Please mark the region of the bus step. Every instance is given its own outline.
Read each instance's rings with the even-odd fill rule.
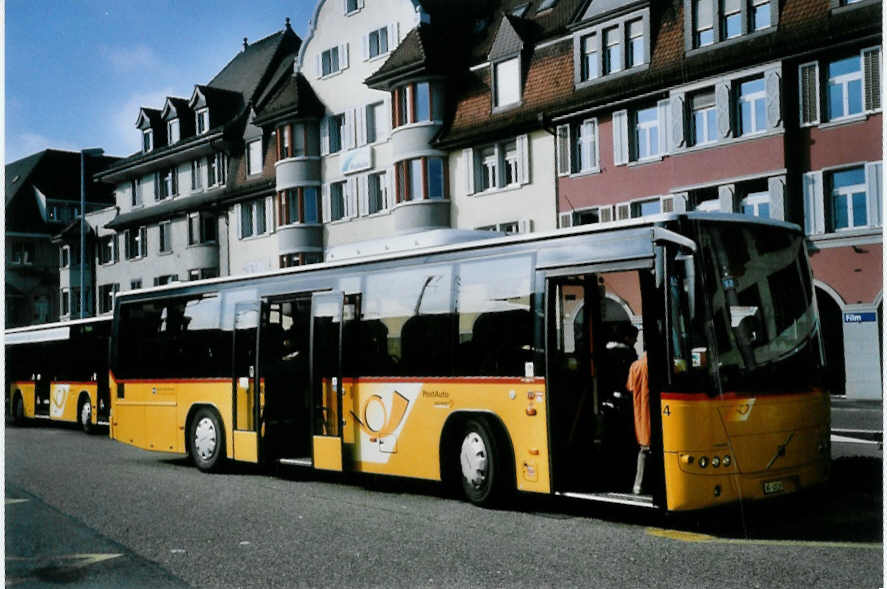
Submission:
[[[309,457],[305,457],[303,458],[282,458],[278,459],[278,463],[282,465],[295,466],[313,467],[313,460]]]
[[[656,508],[651,495],[636,495],[629,493],[616,493],[612,492],[600,493],[588,493],[563,492],[556,495],[577,499],[622,504],[650,508]]]
[[[99,420],[98,422],[97,420],[97,425],[102,426],[108,426],[110,425],[109,421],[105,421]]]
[[[50,415],[46,414],[35,414],[33,419],[38,419],[49,420],[51,419]]]

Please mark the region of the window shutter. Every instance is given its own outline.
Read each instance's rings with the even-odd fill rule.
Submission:
[[[322,77],[322,54],[318,53],[315,58],[315,75],[318,79]]]
[[[139,256],[142,257],[146,256],[148,251],[147,230],[147,226],[143,226],[139,229],[140,239],[140,247]]]
[[[670,100],[670,117],[671,147],[672,151],[678,150],[685,145],[685,137],[686,121],[683,96],[679,95],[673,95]]]
[[[463,150],[463,159],[465,170],[464,172],[466,180],[466,194],[470,195],[475,192],[475,188],[474,157],[473,148],[467,148]]]
[[[613,113],[612,117],[614,155],[614,165],[622,165],[627,163],[629,159],[628,150],[628,119],[627,110],[620,110]]]
[[[630,204],[626,203],[615,205],[616,209],[616,214],[617,220],[623,220],[631,218],[631,209]]]
[[[395,200],[395,176],[396,170],[394,166],[391,166],[386,173],[387,188],[383,205],[386,209],[390,209],[393,205]]]
[[[268,234],[273,234],[276,230],[276,221],[274,211],[275,210],[273,197],[266,197],[265,200],[264,212],[265,218],[265,226]]]
[[[804,201],[804,226],[806,234],[820,234],[825,232],[824,207],[823,182],[823,176],[821,171],[805,173],[803,179]]]
[[[385,93],[383,119],[378,126],[383,135],[382,137],[377,137],[376,140],[384,140],[390,135],[392,116],[392,112],[391,93]]]
[[[659,156],[669,153],[668,128],[668,115],[670,103],[669,99],[662,99],[657,104],[658,126],[659,152]]]
[[[339,46],[339,62],[340,70],[348,69],[349,65],[349,43],[345,43]]]
[[[785,176],[775,176],[768,179],[768,187],[770,211],[770,217],[779,220],[785,220]]]
[[[359,9],[363,9],[365,5],[365,0],[358,0],[357,4],[358,8]]]
[[[358,216],[366,216],[369,212],[369,175],[365,175],[358,178],[359,188],[358,192],[359,196],[358,203]]]
[[[358,178],[352,177],[346,181],[345,208],[346,217],[356,217],[358,214],[358,203],[359,193]]]
[[[112,237],[112,243],[113,259],[114,263],[119,262],[119,236],[115,233]]]
[[[726,184],[718,187],[719,210],[723,212],[735,212],[736,208],[735,203],[735,184]]]
[[[721,138],[728,138],[731,134],[731,120],[730,87],[728,82],[721,81],[716,84],[715,89],[715,98],[718,130]]]
[[[325,155],[329,154],[330,145],[329,136],[329,127],[330,121],[329,117],[322,117],[320,124],[320,143],[321,155]]]
[[[375,136],[375,131],[376,127],[375,120],[375,108],[371,105],[366,105],[364,108],[360,109],[359,114],[363,117],[361,122],[359,124],[359,128],[362,134],[360,145],[375,142],[381,138]]]
[[[582,123],[582,128],[581,139],[582,143],[580,164],[583,171],[591,170],[597,167],[596,123],[596,120],[587,120]]]
[[[355,147],[355,109],[347,109],[344,113],[344,120],[342,144],[344,149],[351,149]]]
[[[563,228],[567,228],[572,227],[572,212],[568,212],[564,213],[559,213],[559,227]]]
[[[517,155],[519,164],[518,174],[520,184],[527,184],[531,181],[530,168],[530,159],[528,135],[524,134],[517,137],[516,142]]]
[[[569,125],[559,125],[556,130],[558,165],[558,175],[561,176],[569,175],[572,169],[571,160],[571,152],[570,129]]]
[[[519,226],[518,232],[522,234],[532,233],[533,229],[533,223],[532,219],[526,218],[520,220],[518,224]]]
[[[397,21],[388,26],[388,37],[389,51],[395,49],[398,45],[400,40],[399,35],[399,23]]]
[[[868,162],[865,167],[868,214],[868,226],[881,227],[882,219],[882,162]]]
[[[819,95],[818,62],[803,64],[799,66],[799,94],[800,122],[802,126],[805,125],[817,124],[819,121]]]
[[[362,60],[366,62],[369,58],[369,34],[361,36],[362,44]]]
[[[766,110],[767,124],[770,129],[778,127],[782,120],[781,107],[780,75],[778,71],[774,70],[768,70],[764,76],[766,95]]]
[[[613,222],[613,205],[599,207],[598,213],[599,215],[599,222],[604,223]]]
[[[881,109],[881,50],[879,46],[874,48],[866,49],[862,51],[863,75],[865,87],[864,93],[865,99],[865,107],[866,111],[872,111]]]
[[[331,219],[331,210],[330,189],[329,184],[322,184],[322,221],[325,223],[329,223]]]

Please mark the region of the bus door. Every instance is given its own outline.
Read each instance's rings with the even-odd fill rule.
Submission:
[[[233,429],[233,455],[235,460],[257,463],[259,458],[259,442],[258,429],[263,377],[259,372],[257,336],[259,322],[258,301],[236,303],[235,308],[233,338],[233,401],[232,405]]]
[[[548,273],[546,289],[548,371],[554,487],[556,491],[611,492],[632,492],[638,447],[634,432],[634,412],[631,393],[625,387],[631,364],[644,353],[642,284],[646,290],[652,263],[640,262],[644,267],[603,267],[592,272]]]
[[[36,347],[38,351],[35,359],[34,388],[34,417],[43,416],[48,418],[50,411],[50,397],[51,381],[53,376],[50,372],[54,369],[51,363],[46,344],[38,344]]]
[[[344,294],[340,291],[313,294],[311,314],[311,348],[312,434],[313,466],[319,469],[341,471],[343,467],[342,453],[343,447],[342,426],[343,392],[342,347]]]

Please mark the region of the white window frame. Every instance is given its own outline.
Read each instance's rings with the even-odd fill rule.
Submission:
[[[262,160],[262,139],[258,138],[247,143],[246,151],[247,157],[247,175],[250,176],[260,175],[263,171]]]
[[[858,60],[859,69],[855,72],[840,75],[833,77],[829,76],[827,80],[826,93],[827,98],[826,103],[828,110],[829,120],[835,121],[862,116],[865,112],[865,85],[862,54],[853,56]],[[831,87],[833,83],[840,85],[842,94],[842,107],[845,114],[832,118],[831,115]],[[850,111],[848,85],[854,81],[859,81],[860,85],[860,111],[853,113],[848,112]],[[830,64],[839,61],[851,58],[846,57],[835,60],[830,60],[825,67],[829,68]]]
[[[736,119],[738,136],[747,136],[764,132],[767,130],[766,109],[767,94],[766,89],[766,81],[763,76],[743,79],[736,81],[736,108],[737,114]],[[742,106],[747,103],[750,104],[751,121],[753,129],[749,131],[743,130],[742,115]],[[746,95],[742,93],[742,85],[747,82],[758,81],[759,79],[763,88]],[[763,127],[759,129],[756,114],[755,104],[759,101],[763,102],[764,106],[764,116]]]
[[[180,132],[180,122],[178,117],[167,122],[168,140],[168,144],[173,144],[177,142],[181,139]]]
[[[389,37],[389,26],[383,26],[369,32],[367,36],[367,59],[375,59],[388,54],[391,50],[391,45]],[[373,35],[376,35],[375,53],[373,53],[374,48],[373,41]],[[382,34],[384,34],[384,51],[382,47]]]
[[[720,16],[721,40],[726,40],[741,37],[743,33],[742,20],[742,3],[748,0],[735,0],[736,4],[734,10],[728,12],[727,1],[729,0],[717,0],[720,4]],[[735,17],[739,22],[739,32],[731,36],[726,32],[728,31],[727,22],[731,17]]]
[[[831,232],[837,232],[850,231],[857,230],[871,226],[872,221],[865,172],[865,166],[851,166],[828,171],[827,186],[829,187],[828,210],[833,212],[835,205],[836,196],[844,196],[846,201],[848,225],[845,227],[837,228],[834,224],[834,214],[831,215]],[[855,168],[861,168],[863,175],[863,182],[860,184],[856,184],[839,188],[834,188],[834,174],[853,169]],[[861,192],[864,197],[866,216],[866,223],[858,225],[854,224],[853,212],[853,196]]]
[[[620,37],[620,26],[613,26],[602,29],[602,65],[602,75],[604,76],[620,72],[625,68],[622,45],[623,41]],[[613,56],[618,57],[618,64],[614,64]]]
[[[172,253],[172,237],[171,230],[172,226],[170,221],[162,221],[158,223],[158,253]]]
[[[741,200],[739,204],[739,212],[744,213],[743,208],[747,206],[752,207],[753,211],[752,216],[760,217],[760,206],[764,204],[768,205],[768,214],[766,218],[772,218],[772,211],[769,211],[770,204],[770,195],[769,190],[749,193],[743,198]]]
[[[70,288],[61,288],[59,300],[60,300],[60,307],[59,311],[61,316],[68,316],[71,314],[70,297]]]
[[[238,212],[239,236],[241,240],[261,237],[270,234],[270,229],[268,219],[268,204],[265,197],[260,197],[246,201],[240,203]],[[250,221],[249,234],[245,233],[243,214],[244,209],[250,210]],[[260,232],[259,220],[261,216],[262,220],[262,229]]]
[[[98,257],[99,265],[106,266],[114,264],[117,260],[117,248],[118,239],[116,234],[109,235],[98,235]],[[105,248],[105,242],[106,238],[110,244],[110,255],[108,261],[102,262],[102,255]]]
[[[206,134],[209,130],[209,118],[208,107],[205,107],[195,110],[195,130],[197,135]]]
[[[773,10],[776,8],[771,0],[752,0],[751,4],[749,7],[749,33],[765,30],[774,26]],[[765,5],[768,5],[769,23],[765,26],[757,26],[756,19],[757,13],[760,7]]]
[[[707,47],[715,43],[714,32],[714,22],[715,16],[714,11],[713,0],[691,0],[693,36],[693,40],[692,44],[693,48]],[[699,25],[699,16],[700,8],[703,4],[707,5],[711,11],[710,22],[705,26]],[[711,41],[704,43],[702,41],[702,35],[707,32],[711,34]]]
[[[599,159],[598,123],[596,118],[591,118],[583,121],[570,129],[573,138],[571,148],[572,155],[574,159],[571,168],[571,173],[579,174],[592,173],[600,170]]]
[[[142,141],[143,153],[146,153],[152,151],[154,147],[153,130],[151,129],[144,129],[142,132]]]
[[[381,172],[373,173],[367,175],[367,214],[372,215],[383,211],[388,208],[388,174],[386,170]],[[376,210],[372,210],[373,194],[377,185],[378,189],[379,206]]]
[[[493,84],[494,88],[493,105],[495,109],[502,109],[521,104],[521,93],[522,79],[520,54],[513,57],[499,61],[493,64]],[[433,118],[431,112],[429,118]],[[429,85],[429,94],[431,89]]]
[[[329,218],[331,222],[334,222],[347,219],[347,182],[343,180],[338,182],[332,182],[329,186],[329,201],[330,205]],[[334,201],[338,201],[340,214],[338,217],[334,216]],[[334,194],[338,191],[339,194]]]
[[[690,136],[693,146],[702,145],[709,145],[717,142],[719,133],[717,123],[717,106],[713,87],[710,91],[698,92],[692,94],[688,96],[688,101],[690,112]],[[693,99],[702,94],[711,94],[711,104],[700,108],[695,108],[693,104]],[[697,135],[698,127],[696,114],[703,114],[703,140],[699,141]],[[711,114],[714,114],[713,128],[709,127]],[[710,138],[713,134],[714,138]]]
[[[660,147],[661,133],[665,130],[660,128],[658,107],[654,105],[647,108],[639,109],[632,111],[632,133],[634,161],[645,161],[657,159],[662,155]],[[653,121],[639,122],[639,113],[647,111],[651,111],[656,115]],[[651,151],[645,155],[640,154],[640,140],[641,133],[645,135],[647,145]],[[654,129],[656,130],[656,140],[655,145],[651,140],[651,136]]]
[[[630,69],[646,63],[646,52],[645,45],[646,43],[643,18],[637,18],[626,21],[625,26],[626,37],[625,68]],[[639,28],[639,34],[632,35],[632,25],[637,25]],[[636,50],[635,43],[639,38],[641,45],[639,51]]]
[[[602,75],[601,52],[598,45],[600,35],[595,31],[580,38],[580,53],[581,63],[580,80],[584,82],[596,79]]]
[[[498,189],[498,167],[499,159],[497,145],[485,147],[480,153],[480,162],[483,181],[478,192],[483,192]]]

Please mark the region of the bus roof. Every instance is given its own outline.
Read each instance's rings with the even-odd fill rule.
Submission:
[[[424,232],[431,235],[420,237],[419,233],[353,243],[331,248],[341,259],[258,273],[233,275],[195,281],[179,282],[116,293],[115,298],[178,290],[189,287],[216,284],[231,284],[269,277],[282,276],[381,261],[387,261],[461,250],[540,241],[575,235],[613,232],[628,229],[650,227],[685,217],[694,220],[706,220],[720,222],[740,222],[767,225],[800,232],[799,226],[786,222],[733,213],[693,212],[685,213],[666,213],[639,218],[556,229],[544,232],[505,235],[500,232],[450,229],[441,229]],[[355,254],[349,257],[348,252]]]
[[[4,335],[4,345],[10,345],[54,341],[61,341],[69,339],[72,327],[110,323],[112,317],[89,318],[77,320],[55,322],[5,330]]]

